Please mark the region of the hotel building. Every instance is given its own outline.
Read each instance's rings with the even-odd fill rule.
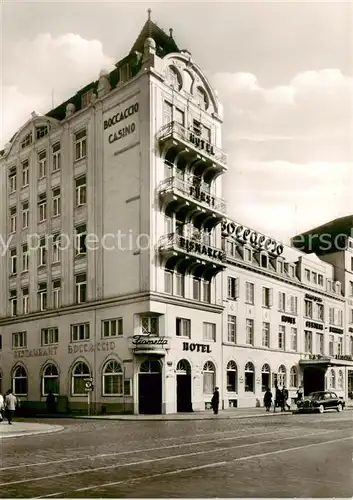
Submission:
[[[129,54],[110,72],[101,71],[98,80],[86,86],[73,97],[45,115],[33,114],[6,146],[0,157],[0,232],[2,236],[0,266],[0,372],[2,393],[11,387],[25,406],[39,410],[44,407],[48,390],[58,395],[58,412],[86,410],[88,392],[94,412],[167,413],[207,409],[215,386],[219,386],[223,408],[260,405],[266,386],[286,385],[293,398],[300,383],[306,391],[329,388],[347,397],[349,360],[340,359],[353,354],[346,326],[348,315],[342,277],[337,271],[335,262],[285,246],[228,219],[226,203],[222,198],[222,183],[227,171],[227,158],[222,149],[222,106],[202,70],[195,64],[189,51],[179,49],[170,30],[169,36],[148,18]]]

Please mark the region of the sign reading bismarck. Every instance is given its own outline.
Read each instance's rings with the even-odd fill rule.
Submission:
[[[139,103],[136,96],[134,98],[123,102],[116,107],[111,109],[104,114],[103,118],[104,140],[104,148],[109,150],[115,155],[120,151],[138,142],[139,138]]]

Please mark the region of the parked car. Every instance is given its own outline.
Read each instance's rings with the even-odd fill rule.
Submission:
[[[302,400],[297,402],[298,411],[302,412],[309,411],[318,411],[323,414],[324,410],[334,409],[338,411],[342,411],[345,407],[345,402],[343,398],[337,396],[336,392],[328,391],[319,391],[311,393]]]

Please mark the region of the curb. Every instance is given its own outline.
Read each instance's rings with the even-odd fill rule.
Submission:
[[[53,433],[62,431],[65,428],[62,426],[53,426],[53,429],[46,430],[30,431],[20,431],[17,433],[12,433],[14,434],[8,433],[0,434],[0,441],[4,439],[10,438],[14,438],[28,436],[41,435]]]

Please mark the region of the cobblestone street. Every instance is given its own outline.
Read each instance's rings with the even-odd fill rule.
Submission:
[[[353,412],[349,410],[339,413],[333,412],[320,415],[268,415],[264,418],[220,419],[179,421],[135,421],[51,419],[41,421],[48,424],[59,424],[65,429],[54,433],[3,440],[1,450],[0,485],[3,497],[39,498],[44,497],[93,497],[175,497],[351,497],[353,492],[352,458],[353,446],[352,422]]]

